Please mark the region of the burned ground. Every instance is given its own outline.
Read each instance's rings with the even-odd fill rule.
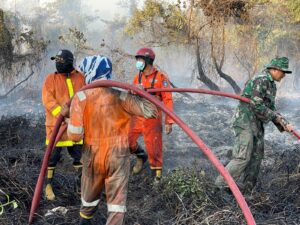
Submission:
[[[126,224],[146,225],[161,224],[186,224],[190,225],[211,224],[245,224],[244,218],[234,198],[227,192],[217,191],[213,183],[217,173],[204,156],[179,127],[175,126],[172,135],[164,137],[164,156],[165,164],[164,177],[160,184],[154,186],[149,176],[147,167],[142,174],[130,178]],[[12,205],[3,206],[4,211],[0,218],[0,224],[7,225],[16,224],[27,224],[31,201],[35,185],[39,172],[44,152],[44,118],[38,105],[37,113],[30,110],[27,103],[26,114],[8,116],[10,110],[24,109],[21,103],[10,109],[1,106],[2,117],[0,121],[0,189],[10,196],[11,200],[16,200],[19,208],[13,209]],[[300,161],[300,153],[298,140],[288,134],[280,134],[273,125],[268,125],[266,129],[265,157],[257,186],[251,195],[245,197],[258,224],[300,224],[300,210],[299,185],[300,177],[297,166]],[[199,97],[193,102],[185,98],[177,97],[175,103],[175,110],[184,121],[208,144],[223,163],[227,163],[230,156],[230,150],[234,142],[234,135],[230,127],[230,120],[233,114],[236,103],[231,100],[209,97]],[[33,224],[78,224],[79,216],[80,198],[73,191],[74,184],[71,160],[66,153],[57,169],[54,186],[57,197],[55,201],[47,202],[43,197]],[[299,124],[300,118],[296,115],[300,108],[291,100],[282,98],[279,102],[279,107],[283,113],[294,124]],[[104,224],[106,216],[106,204],[101,204],[97,215],[93,220],[95,224]],[[55,212],[45,217],[46,212],[59,206],[64,207],[68,210],[65,215],[59,212]],[[2,204],[8,200],[1,194],[0,200]]]

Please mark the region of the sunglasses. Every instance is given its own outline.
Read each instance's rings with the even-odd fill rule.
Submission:
[[[61,63],[64,63],[66,61],[61,57],[59,56],[55,56],[55,60],[54,58],[55,62]]]

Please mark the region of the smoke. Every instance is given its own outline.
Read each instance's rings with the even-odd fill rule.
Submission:
[[[28,75],[31,70],[28,66],[33,63],[34,76],[12,93],[24,101],[29,98],[35,98],[39,103],[42,84],[47,74],[55,71],[55,64],[48,59],[57,53],[59,49],[70,49],[76,57],[76,68],[85,55],[102,54],[112,58],[114,79],[130,83],[136,73],[134,56],[136,51],[141,47],[152,47],[156,54],[155,64],[164,72],[177,87],[195,87],[207,88],[197,78],[198,74],[196,65],[195,52],[192,43],[181,45],[172,44],[160,47],[156,47],[150,44],[145,44],[138,35],[132,38],[127,36],[124,32],[124,28],[129,17],[135,9],[143,6],[143,1],[132,0],[128,1],[113,0],[109,1],[99,0],[67,0],[63,1],[55,0],[28,0],[6,1],[0,0],[1,7],[7,12],[6,20],[14,34],[14,54],[20,56],[31,54],[39,56],[35,59],[27,62],[19,72],[16,68],[10,74],[13,78],[10,83],[1,82],[0,87],[1,93],[4,93]],[[222,70],[234,78],[242,89],[249,78],[249,72],[245,66],[248,62],[249,68],[254,67],[253,74],[263,69],[263,63],[267,62],[274,56],[273,52],[255,67],[252,59],[248,49],[237,49],[228,37],[226,44],[225,62]],[[208,38],[204,36],[201,50],[201,54],[206,75],[220,86],[220,88],[229,92],[233,92],[232,88],[218,75],[211,61],[211,53]],[[290,66],[296,73],[287,76],[278,86],[278,96],[286,96],[293,92],[299,92],[299,80],[296,76],[297,60],[291,60]],[[291,45],[282,43],[278,51],[287,56]],[[36,46],[37,42],[42,40],[46,43],[45,51],[38,51],[31,46]],[[16,40],[21,34],[25,37],[30,34],[31,44],[25,40],[17,43]],[[16,67],[21,65],[14,63]]]
[[[118,10],[118,15],[125,14],[126,11],[118,8],[116,0],[108,1],[97,1],[93,0],[87,1],[78,0],[72,1],[68,0],[64,1],[50,0],[20,0],[16,1],[1,1],[1,7],[5,11],[6,19],[5,23],[9,25],[8,29],[14,34],[12,42],[14,45],[14,55],[16,59],[31,54],[40,55],[40,61],[35,63],[39,65],[39,69],[35,71],[35,79],[26,83],[26,85],[33,85],[37,88],[40,88],[46,74],[55,71],[54,63],[48,59],[57,53],[59,49],[65,48],[69,49],[78,55],[78,61],[85,55],[91,53],[96,54],[101,54],[99,48],[101,39],[106,36],[105,31],[107,25],[101,19],[109,21],[114,18],[116,9]],[[18,72],[18,77],[13,74],[17,71],[10,71],[11,82],[1,82],[0,93],[4,93],[28,74],[25,68]],[[70,29],[76,29],[84,34],[86,40],[86,46],[78,46],[80,41],[76,39],[75,34],[70,38]],[[36,44],[36,41],[41,39],[45,40],[47,47],[44,52],[36,52],[32,45]],[[27,34],[31,35],[33,43],[29,43],[28,39],[18,43],[20,35],[24,39],[25,35],[30,36]],[[84,47],[91,48],[93,51],[88,52],[83,49],[83,53],[80,52]],[[61,37],[69,35],[70,39],[62,41]],[[19,66],[15,63],[14,67]]]

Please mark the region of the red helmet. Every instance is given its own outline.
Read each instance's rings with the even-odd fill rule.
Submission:
[[[135,56],[136,58],[140,57],[144,58],[148,58],[152,60],[152,62],[153,62],[155,58],[155,54],[153,50],[149,48],[142,48],[138,50]]]

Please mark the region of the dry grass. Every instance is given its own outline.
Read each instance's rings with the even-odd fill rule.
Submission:
[[[131,177],[129,186],[128,203],[128,212],[126,216],[126,224],[145,225],[160,224],[171,225],[222,225],[245,224],[244,217],[231,193],[217,190],[213,183],[214,174],[208,169],[204,170],[198,166],[170,171],[158,185],[154,185],[147,169],[140,175]],[[4,212],[0,217],[0,224],[7,225],[16,224],[27,224],[32,195],[39,171],[43,154],[43,147],[42,138],[37,138],[44,130],[42,121],[34,127],[25,119],[21,117],[10,118],[3,118],[0,122],[0,147],[0,189],[10,196],[10,200],[16,200],[19,208],[13,209],[12,205],[4,206]],[[246,198],[258,224],[289,224],[300,224],[300,200],[299,196],[300,188],[300,176],[297,170],[300,152],[298,149],[291,149],[284,154],[268,156],[276,158],[276,165],[263,166],[260,181],[253,193]],[[78,224],[79,216],[80,198],[73,191],[74,178],[68,158],[65,156],[63,161],[57,171],[54,184],[57,195],[57,199],[53,202],[47,202],[42,198],[34,224]],[[95,224],[104,224],[106,216],[106,205],[101,203],[96,217],[93,220]],[[44,213],[58,206],[66,207],[68,211],[65,216],[58,213],[46,218]],[[32,134],[29,139],[24,140],[28,133]],[[0,202],[4,203],[5,199],[1,194]],[[104,202],[104,196],[101,201]]]

